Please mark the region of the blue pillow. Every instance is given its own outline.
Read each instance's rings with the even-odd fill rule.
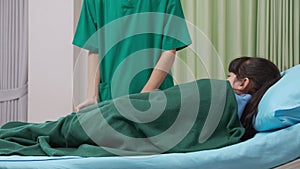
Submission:
[[[271,87],[267,91],[262,98],[260,102],[258,108],[258,112],[254,124],[255,129],[258,131],[266,131],[278,129],[290,126],[300,122],[300,65],[297,65],[283,72],[283,75],[281,79]]]

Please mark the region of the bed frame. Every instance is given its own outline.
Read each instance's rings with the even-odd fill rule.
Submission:
[[[276,169],[299,169],[300,167],[300,158],[297,159],[288,163],[275,168]]]

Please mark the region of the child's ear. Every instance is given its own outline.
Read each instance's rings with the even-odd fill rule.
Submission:
[[[238,89],[244,93],[247,93],[247,87],[249,86],[250,82],[249,78],[243,78],[241,81],[241,82],[238,87]]]

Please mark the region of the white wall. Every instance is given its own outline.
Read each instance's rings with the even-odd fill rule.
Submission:
[[[72,43],[74,23],[74,0],[30,0],[29,3],[29,87],[28,120],[30,122],[42,122],[46,120],[55,120],[60,117],[70,113],[72,110],[73,75],[73,47]]]

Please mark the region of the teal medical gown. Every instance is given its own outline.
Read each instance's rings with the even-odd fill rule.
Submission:
[[[147,82],[160,56],[161,52],[168,50],[175,49],[179,50],[191,44],[191,41],[184,17],[180,0],[83,0],[82,10],[73,41],[73,44],[80,47],[99,54],[100,68],[99,101],[109,100],[116,97],[134,93],[139,93]],[[173,79],[170,72],[161,85],[159,89],[164,89],[173,86]]]

